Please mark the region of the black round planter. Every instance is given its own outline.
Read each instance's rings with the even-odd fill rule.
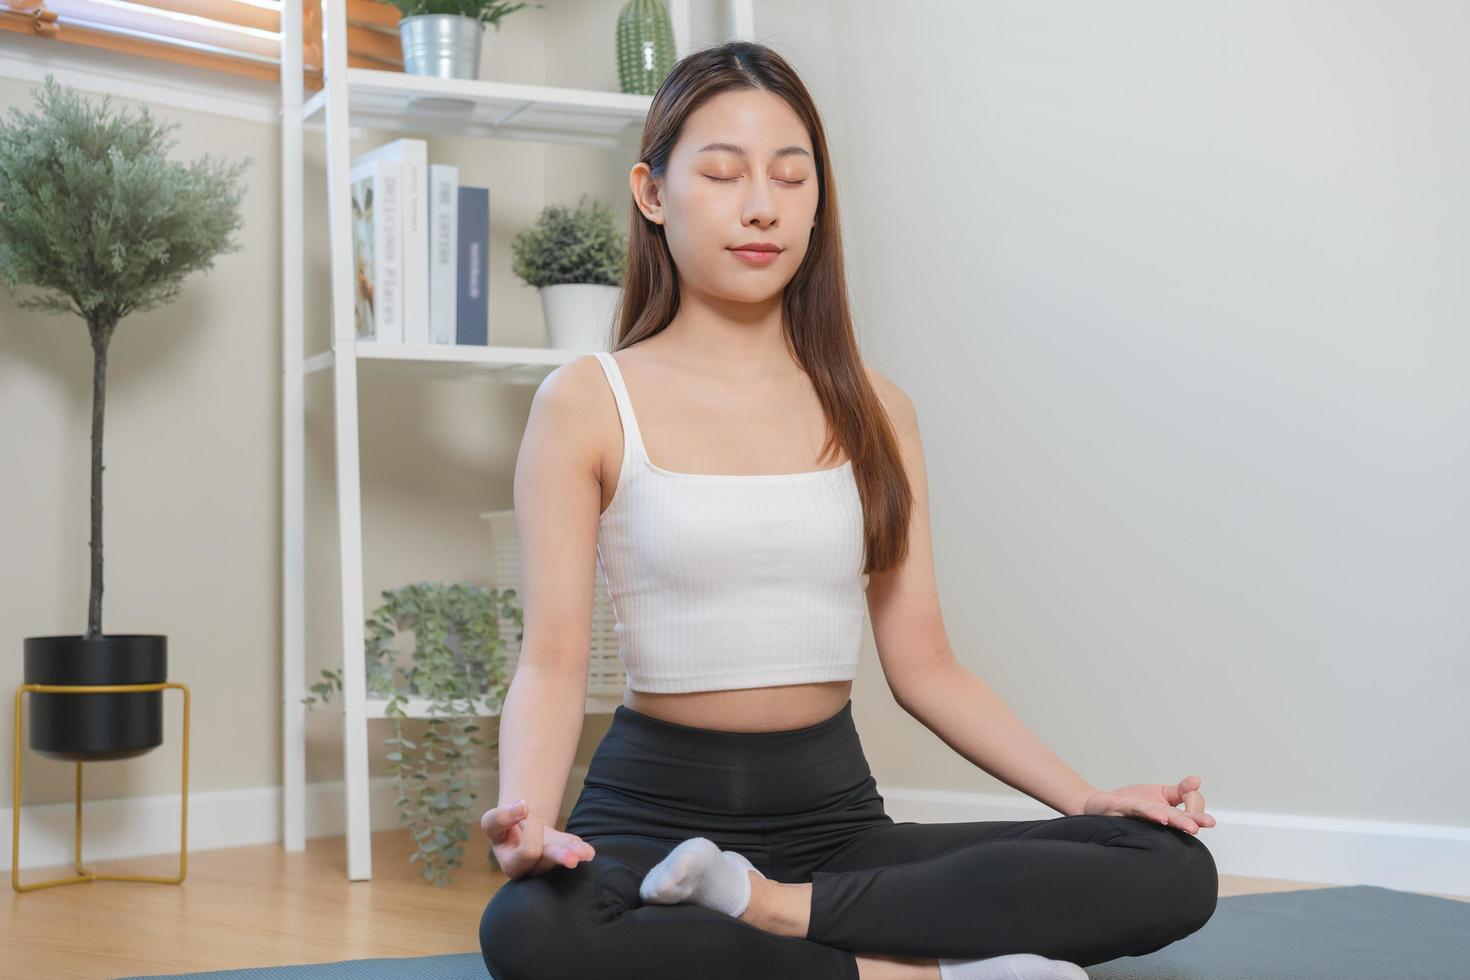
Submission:
[[[106,761],[138,757],[163,744],[163,690],[141,692],[70,694],[29,692],[29,747],[41,756],[64,761]],[[106,685],[164,683],[167,679],[167,636],[151,634],[115,634],[89,639],[81,634],[24,638],[24,683],[56,685]]]

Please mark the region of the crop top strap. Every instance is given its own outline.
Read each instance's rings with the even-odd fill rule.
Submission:
[[[646,457],[640,430],[632,408],[631,401],[618,364],[610,352],[597,351],[593,352],[601,364],[614,395],[622,427],[624,438],[623,464],[633,459],[642,459]],[[624,473],[630,472],[624,468]]]

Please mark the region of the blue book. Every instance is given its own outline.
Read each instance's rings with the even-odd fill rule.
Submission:
[[[461,185],[458,189],[456,344],[488,345],[488,300],[489,188]]]

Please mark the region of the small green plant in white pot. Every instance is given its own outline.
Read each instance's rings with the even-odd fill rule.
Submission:
[[[511,241],[514,274],[539,290],[552,348],[589,352],[610,350],[612,327],[627,261],[627,239],[615,230],[608,207],[599,202],[588,203],[584,194],[575,209],[559,204],[546,205],[534,226],[522,231]]]
[[[478,80],[484,24],[490,23],[498,30],[501,17],[527,6],[544,7],[544,4],[511,3],[500,0],[386,0],[404,15],[398,22],[405,74]]]

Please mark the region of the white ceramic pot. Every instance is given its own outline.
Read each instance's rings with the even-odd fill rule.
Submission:
[[[618,286],[588,283],[568,283],[540,287],[540,292],[551,348],[586,352],[611,350],[614,312],[621,290]]]

